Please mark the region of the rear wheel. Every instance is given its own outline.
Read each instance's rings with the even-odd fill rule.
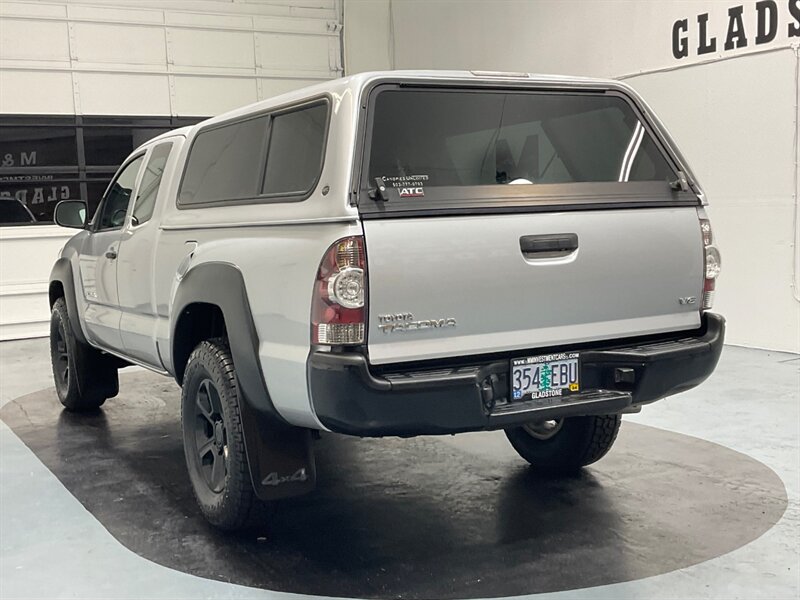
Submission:
[[[521,427],[506,430],[506,434],[511,444],[517,452],[535,468],[541,472],[555,475],[575,473],[584,466],[594,463],[601,458],[609,451],[616,439],[621,423],[621,415],[601,415],[576,417],[532,423]]]
[[[53,304],[50,327],[50,342],[51,360],[56,390],[60,401],[66,409],[77,412],[96,409],[104,403],[106,399],[116,396],[118,392],[118,374],[115,359],[77,340],[72,330],[65,300],[61,297]]]
[[[249,467],[245,451],[237,382],[232,357],[226,341],[221,338],[200,342],[189,358],[184,376],[182,395],[182,424],[185,456],[190,479],[199,507],[208,521],[222,530],[236,530],[246,524],[256,500],[250,477]]]

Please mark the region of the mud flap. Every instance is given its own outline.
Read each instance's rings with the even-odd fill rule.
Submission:
[[[188,306],[197,303],[212,304],[221,309],[236,371],[245,444],[254,490],[261,500],[271,500],[304,494],[315,488],[316,475],[310,430],[291,426],[282,419],[272,403],[262,371],[258,354],[259,342],[242,275],[238,268],[226,263],[211,262],[199,264],[187,271],[175,293],[172,310],[174,318],[171,328],[172,347],[170,360],[179,384],[181,384],[186,361],[196,341],[191,336],[178,336],[180,319]],[[177,356],[185,360],[176,361]]]
[[[311,430],[287,425],[254,408],[244,397],[241,406],[245,445],[253,486],[258,498],[265,501],[302,495],[314,490],[316,482],[316,472]]]

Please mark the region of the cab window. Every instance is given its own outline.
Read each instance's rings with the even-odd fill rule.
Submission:
[[[156,200],[161,183],[163,174],[173,143],[169,142],[157,145],[152,151],[144,170],[134,206],[132,212],[132,226],[142,225],[151,218],[154,210]]]
[[[101,204],[100,210],[95,219],[95,231],[100,231],[120,228],[124,222],[139,170],[143,160],[143,155],[140,155],[126,165],[112,182],[106,192]]]

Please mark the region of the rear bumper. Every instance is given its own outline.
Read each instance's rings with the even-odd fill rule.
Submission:
[[[565,400],[559,397],[525,402],[508,402],[510,356],[490,361],[451,366],[438,362],[411,369],[401,367],[377,371],[362,354],[312,351],[308,360],[308,378],[313,405],[318,418],[330,431],[361,436],[444,434],[511,427],[532,421],[592,414],[609,414],[622,411],[633,404],[644,404],[696,387],[713,372],[722,350],[725,326],[724,317],[705,312],[701,330],[637,343],[607,343],[580,347],[580,380],[584,392]],[[539,349],[517,352],[514,357],[577,349],[572,347]]]

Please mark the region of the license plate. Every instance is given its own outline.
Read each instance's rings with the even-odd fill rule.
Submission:
[[[511,364],[511,377],[512,397],[514,401],[564,396],[580,392],[579,353],[572,352],[512,359]]]

